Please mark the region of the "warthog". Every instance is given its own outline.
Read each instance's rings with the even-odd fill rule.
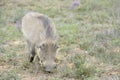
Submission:
[[[56,55],[58,47],[56,41],[57,43],[57,35],[54,23],[48,16],[35,12],[31,12],[27,13],[22,19],[21,22],[21,28],[19,28],[23,34],[24,37],[27,43],[27,46],[30,53],[30,62],[33,62],[35,56],[37,56],[37,57],[39,61],[40,64],[41,62],[44,71],[51,72],[53,72],[57,66],[56,63]]]

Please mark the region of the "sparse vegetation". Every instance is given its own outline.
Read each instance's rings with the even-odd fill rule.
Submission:
[[[85,55],[75,54],[71,56],[70,56],[66,59],[67,61],[66,62],[68,63],[64,63],[60,69],[60,75],[61,73],[63,77],[80,78],[79,79],[85,80],[84,79],[93,75],[94,75],[95,71],[95,66],[92,66],[88,63]]]
[[[120,1],[118,0],[80,0],[80,6],[74,9],[68,9],[71,4],[73,0],[33,0],[1,0],[0,3],[0,80],[100,80],[111,79],[115,77],[116,80],[120,78],[120,23]],[[59,65],[58,70],[59,71],[54,74],[50,75],[45,73],[40,70],[40,72],[36,75],[32,72],[32,68],[27,59],[27,53],[28,55],[27,49],[23,46],[25,46],[25,43],[21,33],[15,28],[15,21],[19,19],[26,13],[30,11],[36,11],[47,15],[51,17],[54,21],[56,25],[58,34],[59,34],[59,39],[58,43],[61,49],[57,57],[62,61]]]
[[[18,76],[15,71],[9,71],[7,72],[1,72],[0,75],[0,77],[1,75],[0,80],[21,80]]]

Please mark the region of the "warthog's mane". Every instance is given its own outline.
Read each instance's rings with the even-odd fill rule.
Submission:
[[[52,38],[50,39],[56,39],[56,32],[53,27],[55,26],[51,21],[49,17],[47,16],[40,16],[36,18],[40,19],[43,24],[43,26],[45,29],[45,35],[46,39]]]

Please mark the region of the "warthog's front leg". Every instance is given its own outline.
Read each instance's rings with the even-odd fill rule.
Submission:
[[[35,64],[34,67],[35,68],[34,71],[35,69],[34,73],[37,74],[38,73],[41,66],[41,65],[38,55],[36,54],[34,58],[33,63]]]
[[[34,44],[30,43],[27,39],[26,41],[27,43],[27,47],[29,51],[30,55],[28,56],[30,56],[30,60],[28,61],[33,62],[35,54],[37,54],[35,52],[35,48]]]

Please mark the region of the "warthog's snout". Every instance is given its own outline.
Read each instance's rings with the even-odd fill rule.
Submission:
[[[47,72],[52,72],[57,68],[57,64],[54,62],[51,63],[50,61],[43,63],[43,70]]]

